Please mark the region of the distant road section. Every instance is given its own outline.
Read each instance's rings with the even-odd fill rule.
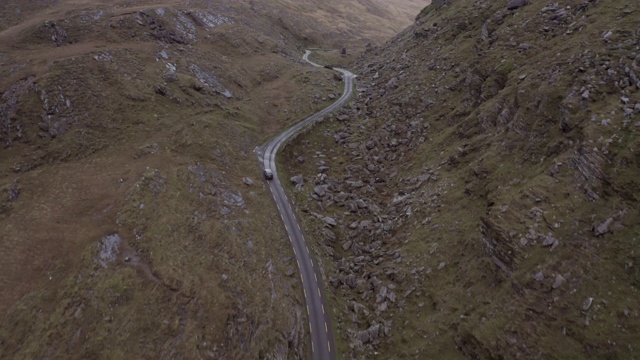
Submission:
[[[256,153],[261,164],[264,169],[271,169],[273,173],[273,178],[268,184],[285,226],[295,254],[301,276],[309,320],[313,360],[319,360],[336,359],[335,342],[326,300],[322,293],[322,284],[319,270],[315,265],[301,229],[290,202],[285,193],[278,175],[275,158],[281,145],[299,131],[345,104],[352,93],[355,75],[347,70],[335,68],[334,70],[342,73],[345,85],[344,93],[337,101],[328,107],[291,127],[267,143],[257,148]],[[308,60],[311,51],[307,50],[302,58],[315,67],[323,67]]]

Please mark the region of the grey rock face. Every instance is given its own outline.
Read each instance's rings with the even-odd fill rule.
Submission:
[[[224,87],[213,73],[212,71],[207,71],[204,69],[202,69],[199,65],[191,63],[189,67],[191,71],[201,83],[218,93],[229,99],[233,98],[233,94],[229,90]]]
[[[101,266],[106,268],[108,264],[116,260],[119,252],[119,248],[121,243],[121,237],[117,234],[110,234],[112,235],[105,236],[102,240],[98,245],[99,252],[97,261]]]

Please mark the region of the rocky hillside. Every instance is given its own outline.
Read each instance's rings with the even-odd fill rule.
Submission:
[[[300,61],[306,43],[295,28],[253,9],[251,1],[72,1],[11,1],[0,2],[0,248],[0,358],[129,359],[133,358],[306,359],[309,351],[304,302],[293,254],[268,191],[259,183],[260,171],[252,149],[284,127],[329,104],[343,85],[330,71],[313,69]],[[268,3],[271,13],[287,13],[286,1]],[[320,24],[315,27],[322,33],[332,32]],[[312,23],[314,14],[300,14]]]
[[[622,0],[502,1],[440,0],[423,9],[413,25],[381,47],[369,50],[357,63],[359,95],[347,109],[312,129],[286,148],[283,159],[292,181],[292,190],[308,234],[314,234],[315,248],[331,288],[340,347],[348,358],[449,359],[499,359],[640,358],[640,272],[639,267],[640,201],[640,4]]]

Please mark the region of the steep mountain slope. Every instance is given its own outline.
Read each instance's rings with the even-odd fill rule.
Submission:
[[[320,94],[337,91],[338,85],[319,72],[307,71],[297,63],[298,50],[276,35],[239,22],[223,10],[114,6],[107,9],[67,9],[30,26],[1,33],[6,52],[1,68],[3,83],[0,164],[2,171],[2,252],[0,358],[152,358],[173,357],[198,358],[302,358],[306,352],[303,308],[291,257],[277,218],[272,215],[270,198],[260,187],[243,185],[243,176],[259,176],[251,151],[264,135],[321,105],[313,103],[313,93],[286,94],[297,85],[317,84]]]
[[[370,43],[377,43],[388,39],[390,34],[396,34],[410,24],[417,13],[431,1],[427,0],[327,0],[323,1],[309,0],[298,1],[292,0],[271,0],[269,1],[251,1],[252,9],[262,16],[273,17],[287,29],[296,34],[303,42],[313,46],[347,47],[360,47]]]
[[[257,359],[308,358],[308,331],[296,264],[268,191],[261,185],[253,148],[279,129],[327,105],[343,84],[328,71],[312,69],[299,61],[306,44],[293,26],[284,26],[275,16],[259,16],[248,1],[3,1],[0,5],[0,208],[0,358],[172,358]],[[287,14],[287,1],[269,3],[271,13]],[[315,26],[320,33],[331,33],[326,21]],[[314,14],[303,14],[309,23],[314,21]]]
[[[282,161],[292,179],[292,191],[308,234],[315,235],[316,250],[334,293],[334,310],[342,351],[358,359],[383,358],[511,359],[632,358],[640,357],[640,271],[638,265],[640,170],[640,8],[636,1],[567,0],[550,2],[454,0],[436,2],[422,11],[413,25],[383,46],[366,52],[357,65],[360,94],[349,110],[334,116],[299,138],[286,149]]]

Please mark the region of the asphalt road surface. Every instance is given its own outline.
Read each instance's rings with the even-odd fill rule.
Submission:
[[[327,303],[322,293],[322,284],[319,269],[315,265],[301,229],[290,202],[285,193],[278,175],[275,158],[279,147],[292,136],[304,128],[345,104],[353,90],[353,81],[356,76],[347,70],[335,68],[334,70],[343,74],[345,89],[342,97],[330,106],[293,126],[263,145],[257,148],[256,153],[263,169],[271,169],[274,175],[272,180],[267,181],[285,226],[296,256],[301,276],[308,314],[312,349],[312,359],[317,360],[336,359],[335,344]],[[303,59],[316,67],[322,67],[308,60],[311,51],[306,51]]]

